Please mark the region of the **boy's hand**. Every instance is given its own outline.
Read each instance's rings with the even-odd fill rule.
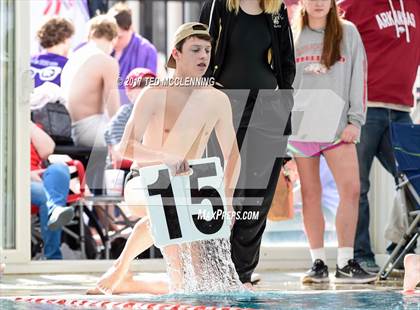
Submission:
[[[173,176],[188,175],[192,172],[187,161],[183,158],[176,155],[169,154],[165,154],[164,157],[163,162],[168,168]]]
[[[123,159],[120,152],[116,150],[115,150],[113,146],[109,146],[109,150],[111,157],[112,162],[114,163],[118,163],[122,161]]]

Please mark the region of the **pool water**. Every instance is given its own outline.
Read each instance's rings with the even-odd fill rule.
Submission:
[[[319,293],[307,292],[287,293],[271,292],[261,293],[236,295],[236,296],[201,296],[199,298],[201,304],[218,306],[227,305],[246,308],[265,309],[341,309],[420,309],[420,294],[414,295],[404,295],[399,292],[391,291],[359,291],[353,292],[349,291],[347,292],[325,292]],[[180,296],[179,299],[174,299],[180,301],[185,304],[197,304],[197,297]]]
[[[379,310],[386,309],[411,309],[415,310],[420,309],[420,293],[408,295],[397,291],[349,291],[339,292],[325,291],[323,292],[289,292],[285,293],[277,292],[270,292],[219,294],[172,295],[167,295],[154,298],[147,296],[131,295],[110,297],[104,296],[100,297],[101,300],[124,301],[135,301],[145,303],[149,302],[158,303],[168,303],[197,306],[201,305],[219,307],[234,307],[258,309],[337,309],[341,310],[350,309],[375,309]],[[46,310],[51,309],[65,309],[65,306],[16,302],[4,299],[0,299],[0,310],[17,309],[15,310],[38,309]],[[87,299],[87,296],[77,296],[81,299]],[[59,296],[51,296],[56,298]]]

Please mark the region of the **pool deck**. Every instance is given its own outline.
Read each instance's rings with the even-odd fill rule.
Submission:
[[[402,272],[395,273],[385,282],[363,285],[336,285],[331,280],[329,284],[313,285],[302,285],[299,280],[304,271],[282,272],[275,270],[260,272],[262,280],[255,288],[256,294],[248,292],[240,292],[228,294],[203,294],[169,295],[157,296],[145,294],[132,294],[105,296],[101,295],[85,295],[86,290],[93,287],[101,274],[33,274],[5,275],[0,282],[0,308],[7,310],[53,310],[82,308],[95,309],[123,309],[127,308],[136,309],[165,309],[214,310],[263,309],[268,310],[291,309],[305,309],[324,310],[328,309],[351,310],[386,310],[391,309],[420,310],[420,290],[410,294],[402,293]],[[134,277],[151,278],[165,277],[164,273],[136,273]]]
[[[20,274],[18,275],[2,275],[0,282],[0,297],[35,296],[71,296],[75,298],[79,298],[86,297],[85,293],[87,289],[92,288],[101,274]],[[334,284],[333,275],[330,275],[331,280],[329,284],[322,284],[302,285],[299,280],[304,271],[284,272],[274,271],[268,271],[260,272],[261,280],[258,284],[254,286],[256,291],[267,291],[298,292],[307,291],[318,292],[325,291],[329,292],[336,291],[361,290],[369,291],[374,290],[390,290],[401,291],[403,272],[395,272],[385,281],[378,282],[374,284],[357,285],[341,284]],[[164,273],[135,273],[135,277],[164,277]]]

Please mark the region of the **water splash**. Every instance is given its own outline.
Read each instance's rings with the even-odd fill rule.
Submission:
[[[187,294],[192,293],[217,292],[223,293],[234,292],[243,292],[248,290],[242,284],[236,272],[235,267],[231,259],[231,245],[228,239],[219,239],[207,240],[168,246],[163,249],[163,254],[167,264],[167,270],[170,280],[170,292]]]

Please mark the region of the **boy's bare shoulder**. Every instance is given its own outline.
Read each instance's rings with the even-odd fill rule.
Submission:
[[[105,54],[101,54],[101,59],[99,60],[102,60],[104,68],[102,69],[113,68],[118,68],[119,70],[119,64],[117,60],[113,57],[109,55]]]
[[[158,99],[164,97],[162,96],[166,96],[166,94],[169,89],[168,87],[165,87],[157,85],[147,85],[142,89],[142,93],[145,94],[146,94],[147,97],[152,98]]]
[[[207,100],[206,99],[214,105],[217,106],[222,106],[229,105],[230,107],[230,102],[228,96],[223,92],[213,87],[207,87],[199,90],[202,92],[203,100]]]
[[[89,61],[90,65],[96,69],[94,70],[96,70],[103,73],[111,72],[115,72],[115,70],[119,71],[119,64],[117,60],[111,56],[104,53],[98,53],[91,57]]]
[[[164,102],[165,91],[163,88],[159,87],[149,86],[147,86],[143,88],[136,101],[135,104],[140,104],[145,107],[147,107],[151,106],[156,107],[160,103]]]

